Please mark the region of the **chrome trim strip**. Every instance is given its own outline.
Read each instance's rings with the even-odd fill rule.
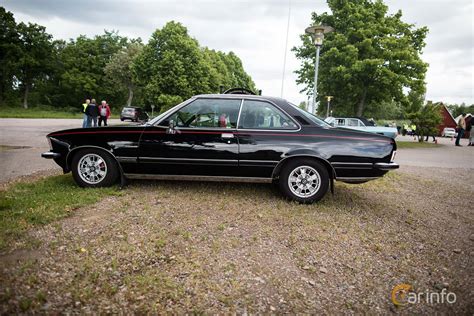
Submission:
[[[239,160],[239,165],[242,166],[265,166],[272,167],[276,166],[279,162],[280,161],[261,160]]]
[[[155,180],[175,180],[198,181],[224,182],[256,183],[271,183],[273,179],[269,178],[259,178],[239,177],[217,176],[212,176],[190,175],[163,175],[141,174],[125,174],[125,177],[132,179]]]
[[[142,161],[143,160],[156,161],[171,162],[169,163],[178,162],[223,162],[238,163],[238,160],[226,159],[210,159],[190,158],[184,158],[164,157],[140,157],[139,159],[141,163]],[[146,162],[148,161],[144,161],[142,162]]]
[[[241,114],[243,106],[244,100],[242,97],[240,107],[239,109],[236,128],[238,128],[240,121]]]
[[[61,154],[60,153],[50,152],[45,152],[41,154],[41,157],[44,158],[49,159],[53,159],[61,157]]]
[[[389,170],[398,169],[399,167],[400,166],[396,163],[393,162],[389,163],[374,163],[374,168],[376,169],[385,170]]]
[[[136,163],[138,162],[138,158],[136,157],[116,157],[116,158],[118,162],[131,163]]]
[[[354,182],[369,181],[381,178],[382,177],[336,177],[337,182],[338,181],[345,182]]]
[[[355,163],[349,162],[334,162],[330,164],[336,169],[372,169],[373,167],[373,163],[361,163],[353,162]]]

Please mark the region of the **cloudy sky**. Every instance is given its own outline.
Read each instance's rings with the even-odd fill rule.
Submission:
[[[146,42],[154,30],[163,26],[167,21],[174,20],[181,22],[188,28],[190,34],[198,40],[201,45],[224,51],[234,51],[242,60],[245,68],[265,95],[280,96],[282,79],[289,0],[134,0],[93,0],[73,1],[51,0],[0,0],[0,5],[13,12],[17,21],[33,22],[46,26],[48,32],[58,39],[76,38],[80,34],[91,36],[103,33],[103,29],[112,30],[119,30],[121,35],[132,37],[140,37]],[[404,21],[420,26],[428,26],[430,30],[422,59],[430,64],[427,76],[427,100],[474,104],[474,51],[473,0],[386,0],[391,12],[401,9],[404,15]],[[296,85],[294,72],[299,66],[299,62],[290,50],[292,46],[300,45],[299,36],[310,23],[311,11],[322,12],[329,10],[325,1],[321,0],[291,0],[289,39],[283,96],[296,104],[307,98],[298,92],[303,88]]]

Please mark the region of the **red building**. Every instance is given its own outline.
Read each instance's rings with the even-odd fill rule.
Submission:
[[[454,118],[446,107],[443,103],[439,103],[442,117],[442,122],[438,127],[439,135],[441,135],[444,128],[448,127],[450,128],[454,128],[454,130],[457,126],[457,123]]]

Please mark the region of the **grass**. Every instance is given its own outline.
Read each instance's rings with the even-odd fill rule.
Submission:
[[[31,107],[27,109],[20,107],[0,107],[0,117],[3,118],[82,118],[82,114],[77,110],[73,108],[65,109],[58,109],[51,107]]]
[[[430,142],[417,142],[401,141],[397,141],[397,148],[433,148],[440,147],[440,145]]]
[[[0,271],[0,306],[5,305],[4,314],[47,312],[51,314],[67,311],[80,313],[85,308],[94,314],[139,313],[207,314],[226,313],[297,313],[318,312],[336,314],[345,312],[360,313],[373,308],[390,314],[390,290],[393,285],[403,281],[423,287],[443,278],[452,284],[460,303],[454,306],[460,314],[468,302],[469,284],[459,282],[468,273],[458,267],[465,264],[466,257],[448,255],[451,248],[459,247],[471,223],[464,220],[469,214],[463,207],[462,197],[468,196],[468,188],[454,193],[433,180],[428,182],[416,175],[397,172],[389,172],[384,178],[360,185],[336,183],[335,195],[328,194],[321,202],[311,205],[303,205],[287,201],[269,185],[156,181],[130,181],[125,195],[100,203],[100,211],[83,209],[80,215],[57,224],[40,230],[41,250],[31,256],[23,255],[15,266]],[[55,177],[64,182],[48,191],[70,190],[70,177]],[[82,190],[74,187],[71,191],[77,196],[85,191],[95,195],[97,190]],[[429,307],[420,304],[413,312],[428,313]],[[453,235],[452,230],[439,230],[440,225],[457,228],[458,235]],[[421,192],[438,192],[431,198],[420,198]],[[0,264],[12,262],[11,257],[3,260],[0,256]],[[453,207],[459,212],[459,216],[452,216]],[[444,199],[445,192],[452,195]],[[422,252],[419,243],[425,245]]]
[[[86,189],[78,187],[74,182],[70,174],[50,177],[31,183],[15,183],[4,191],[0,191],[0,250],[4,250],[12,242],[16,240],[24,234],[30,227],[47,224],[70,215],[80,207],[95,203],[105,196],[122,194],[117,187],[108,188]]]
[[[0,118],[43,118],[66,119],[82,119],[84,115],[80,112],[81,108],[79,105],[77,108],[56,108],[48,106],[43,106],[39,107],[31,107],[27,109],[20,107],[0,107]],[[111,118],[119,118],[119,109],[115,109],[116,113],[112,114]]]

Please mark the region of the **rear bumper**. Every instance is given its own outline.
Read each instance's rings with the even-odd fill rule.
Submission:
[[[400,168],[398,167],[400,166],[396,163],[392,162],[388,163],[374,163],[373,166],[374,169],[385,170],[392,170]]]
[[[50,152],[44,152],[46,153],[42,153],[41,156],[43,158],[50,159],[54,159],[62,157],[60,153]]]

